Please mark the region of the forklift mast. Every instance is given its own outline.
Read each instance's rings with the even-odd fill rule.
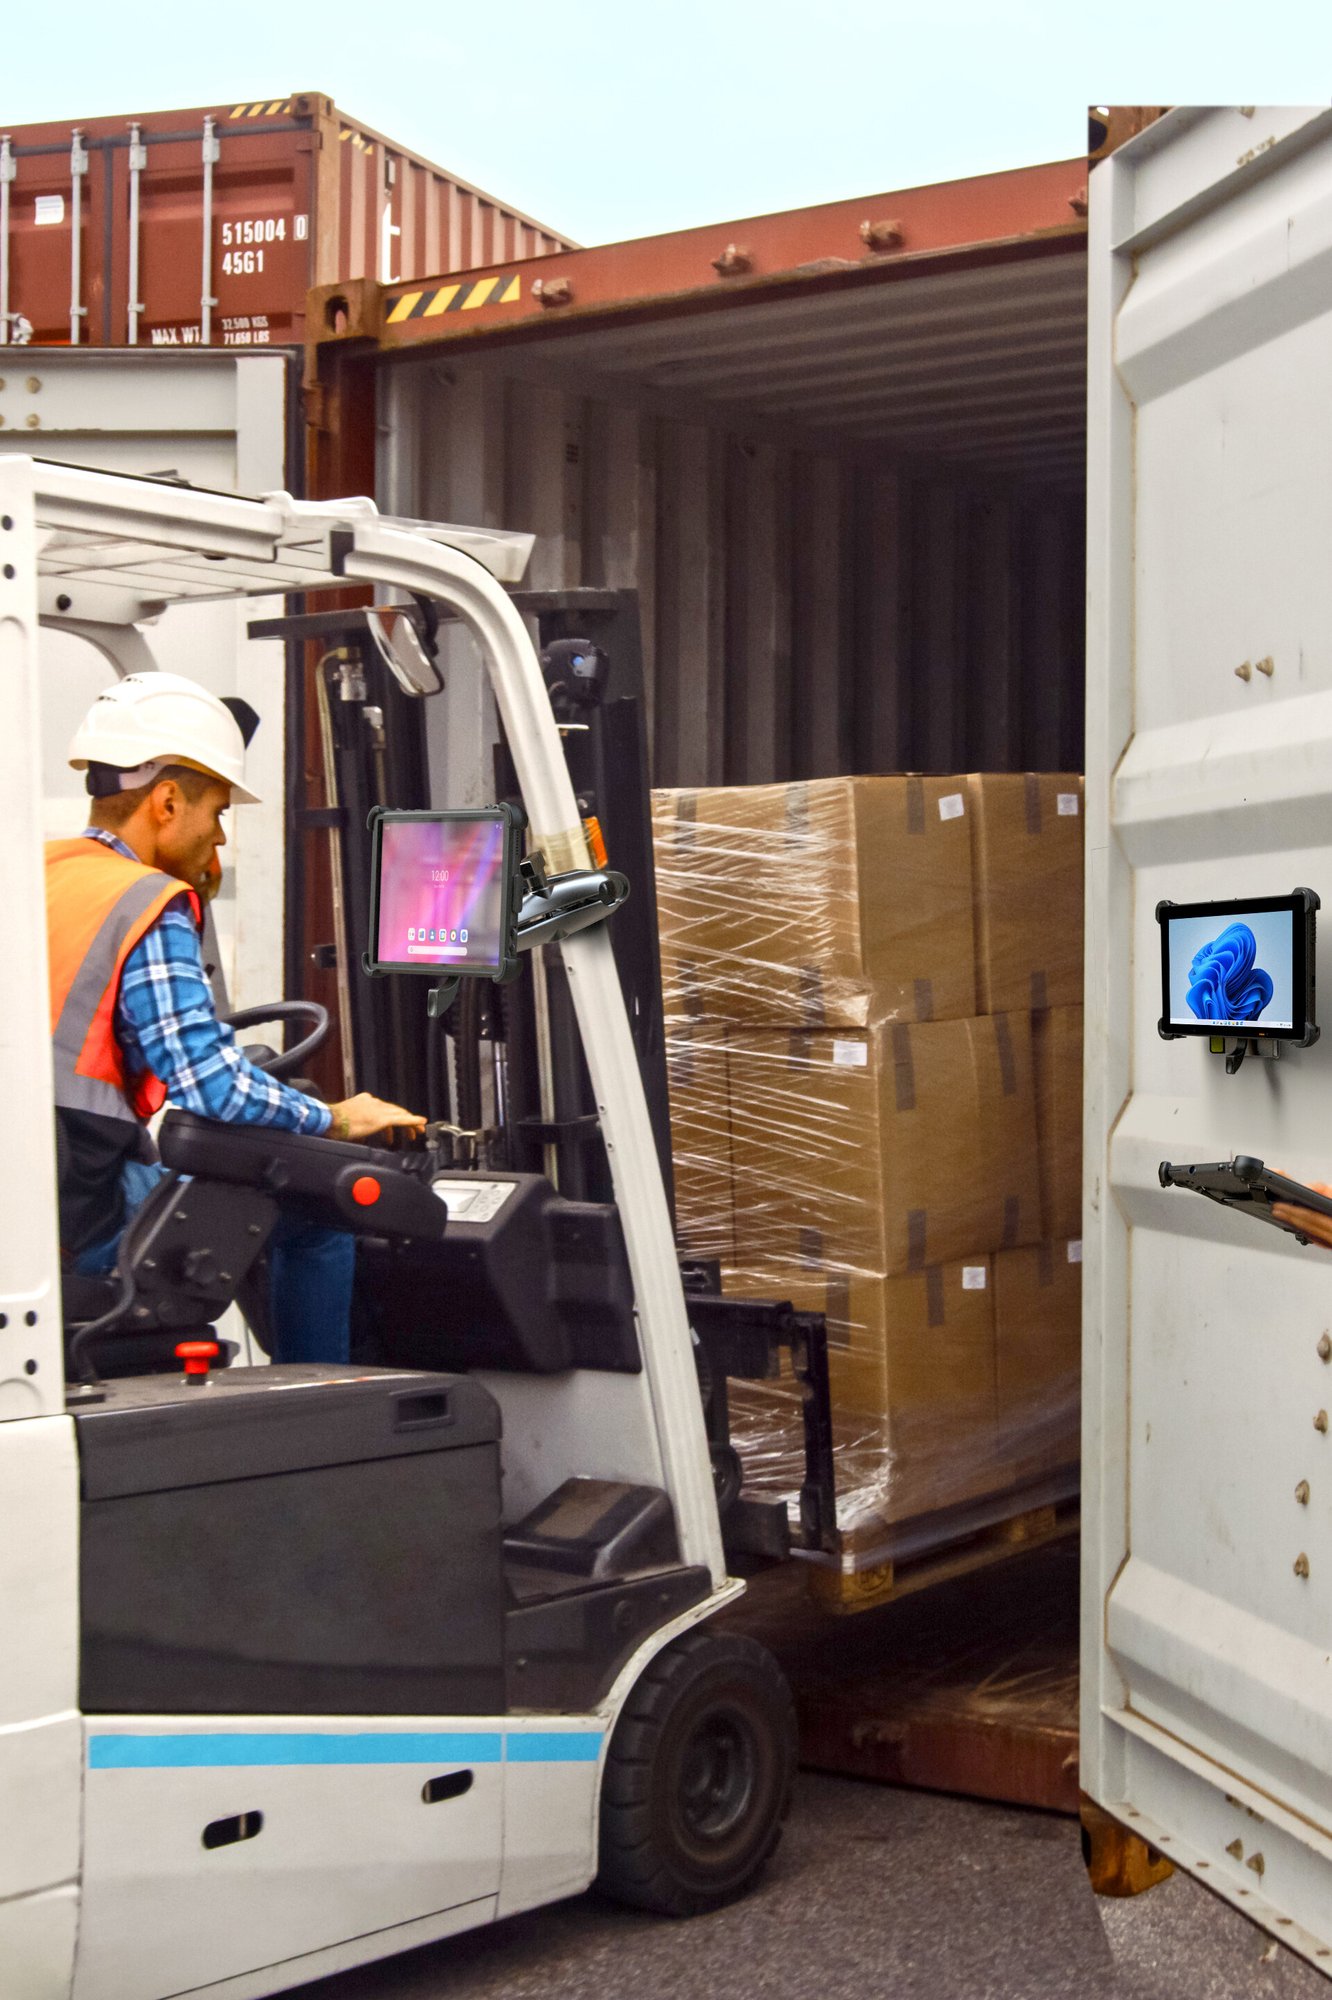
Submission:
[[[609,930],[669,1206],[675,1215],[638,596],[633,590],[516,592],[517,607],[537,624],[538,646],[580,812],[585,822],[596,820],[610,864],[628,876],[634,891]],[[573,1199],[610,1200],[611,1178],[568,985],[557,953],[545,953],[544,979],[537,977],[508,995],[509,1165],[531,1171],[553,1165],[556,1184]],[[600,673],[580,687],[577,677],[562,670],[576,640],[599,658]],[[517,776],[507,742],[496,748],[496,787],[499,798],[518,798]]]
[[[484,989],[467,983],[442,1024],[412,1006],[401,982],[371,982],[349,976],[367,936],[370,863],[369,813],[375,805],[414,810],[431,806],[423,701],[405,695],[373,645],[363,610],[256,621],[250,633],[311,647],[329,800],[320,807],[293,801],[293,855],[310,857],[309,836],[332,837],[340,934],[318,948],[317,969],[346,971],[338,998],[346,1015],[347,1088],[363,1088],[392,1101],[424,1105],[432,1122],[459,1127],[454,1153],[460,1163],[545,1173],[567,1198],[604,1202],[612,1200],[612,1178],[567,978],[557,950],[533,952],[533,977],[513,987]],[[637,592],[627,590],[514,591],[509,594],[518,612],[532,622],[581,819],[597,822],[611,864],[632,882],[632,894],[609,931],[671,1218],[674,1199]],[[520,802],[521,790],[512,750],[501,725],[492,753],[495,801]],[[558,659],[580,640],[599,669],[566,692]],[[310,968],[288,967],[294,993],[308,990]],[[303,706],[292,700],[288,710],[298,727]]]

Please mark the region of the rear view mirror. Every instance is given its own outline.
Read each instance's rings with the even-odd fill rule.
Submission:
[[[410,616],[386,607],[367,610],[364,614],[366,624],[379,656],[404,694],[414,699],[443,692],[443,680],[435,663],[427,652]]]

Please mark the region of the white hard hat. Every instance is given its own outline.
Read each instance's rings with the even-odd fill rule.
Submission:
[[[258,803],[256,795],[243,784],[244,754],[247,738],[236,715],[221,699],[188,678],[164,671],[129,675],[104,691],[93,703],[71,742],[67,760],[75,770],[99,763],[136,775],[142,766],[175,761],[192,765],[231,785],[233,803]],[[147,782],[151,772],[138,781]]]

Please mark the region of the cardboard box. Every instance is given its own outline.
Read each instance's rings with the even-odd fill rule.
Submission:
[[[724,1263],[735,1262],[735,1249],[728,1071],[724,1029],[715,1024],[669,1024],[664,1043],[670,1104],[677,1240],[680,1248],[694,1256],[719,1258]]]
[[[1083,994],[1083,780],[1078,774],[972,774],[968,779],[975,888],[975,944],[979,1011],[985,1014],[1082,1004]]]
[[[668,1018],[722,1018],[759,1024],[812,1028],[963,1018],[975,1014],[972,858],[965,784],[961,779],[887,776],[652,793],[664,999]]]
[[[1083,1128],[1083,1007],[1054,1008],[1033,1016],[1033,1055],[1043,1237],[1051,1240],[1079,1238],[1082,1228]]]
[[[839,1530],[868,1551],[886,1525],[1003,1489],[1013,1474],[997,1419],[993,1290],[990,1258],[977,1258],[896,1278],[826,1276],[783,1288],[767,1272],[728,1272],[724,1289],[734,1296],[778,1297],[827,1317],[837,1473]],[[746,1479],[758,1476],[769,1490],[797,1490],[804,1457],[798,1400],[786,1384],[746,1386],[743,1424],[732,1429],[746,1463]]]
[[[830,1034],[731,1029],[727,1037],[737,1262],[791,1283],[832,1270],[895,1276],[966,1256],[1039,1240],[1040,1228],[1030,1018],[1018,1015]]]
[[[1050,1242],[1000,1254],[994,1260],[997,1408],[1003,1449],[1013,1462],[1015,1481],[1078,1463],[1080,1452],[1081,1315],[1081,1241]]]

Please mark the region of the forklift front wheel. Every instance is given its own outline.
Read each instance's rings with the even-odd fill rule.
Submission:
[[[598,1888],[619,1901],[672,1916],[692,1916],[717,1908],[752,1887],[777,1845],[790,1805],[796,1759],[796,1720],[790,1689],[775,1659],[764,1647],[745,1637],[695,1630],[664,1647],[633,1689],[614,1731],[603,1780]]]

